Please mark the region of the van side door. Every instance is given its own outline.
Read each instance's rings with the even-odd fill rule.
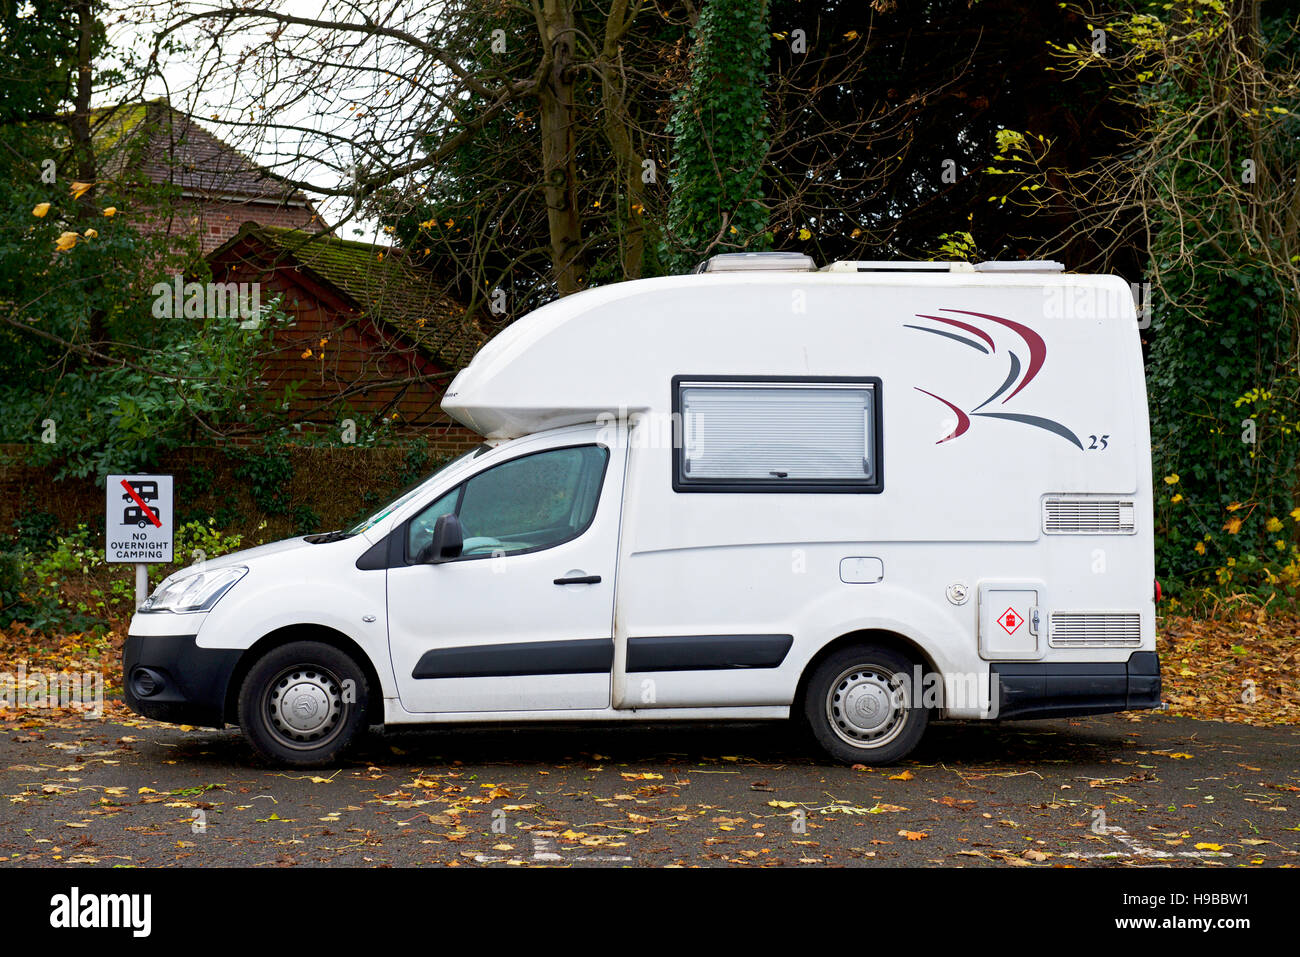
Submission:
[[[555,710],[597,710],[609,707],[613,644],[612,623],[615,572],[626,449],[610,449],[595,440],[595,429],[520,441],[517,454],[487,466],[435,500],[392,533],[402,535],[404,561],[389,564],[387,598],[390,651],[404,710],[419,713],[527,712]],[[465,536],[460,556],[435,563],[420,560],[439,515],[456,514]]]

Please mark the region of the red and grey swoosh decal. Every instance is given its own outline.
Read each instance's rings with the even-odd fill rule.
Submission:
[[[1001,385],[968,415],[954,403],[918,386],[914,388],[944,404],[958,416],[958,425],[950,434],[939,440],[938,445],[959,437],[969,430],[972,416],[992,418],[1015,422],[1048,431],[1060,436],[1082,450],[1083,445],[1077,436],[1063,424],[1045,417],[1021,413],[999,413],[979,411],[1011,390],[1001,401],[1005,405],[1035,379],[1045,364],[1047,352],[1046,342],[1036,331],[1021,323],[995,315],[965,310],[941,308],[940,312],[956,314],[993,322],[1013,331],[1023,339],[1029,355],[1028,363],[1023,368],[1017,352],[1009,351],[1009,371]],[[985,355],[996,353],[995,341],[988,333],[971,322],[935,315],[917,314],[917,318],[938,322],[970,334],[974,339],[942,329],[905,324],[905,328],[927,332],[960,342]]]
[[[957,313],[985,319],[998,323],[1014,331],[1024,339],[1029,350],[1029,360],[1025,375],[1014,391],[1003,400],[1003,405],[1022,390],[1037,376],[1045,361],[1047,351],[1045,342],[1039,334],[1025,325],[995,315],[944,308],[939,311]]]
[[[907,328],[929,333],[947,338],[964,344],[975,349],[983,354],[988,355],[990,351],[978,342],[961,335],[943,330],[935,329],[917,325],[911,325],[909,324],[904,326]]]
[[[975,326],[959,320],[944,317],[918,314],[918,318],[930,319],[956,327],[974,335],[986,342],[991,353],[996,353],[996,347],[993,340],[987,333]],[[944,309],[940,311],[956,311]],[[938,330],[925,330],[929,332]]]
[[[1007,377],[999,388],[983,402],[972,411],[977,411],[981,409],[992,402],[1004,393],[1016,380],[1019,375],[1021,368],[1019,357],[1014,352],[1010,352],[1010,370]]]
[[[939,440],[936,444],[941,444],[961,436],[970,428],[970,420],[966,413],[949,401],[926,390],[914,387],[919,391],[936,399],[950,408],[957,415],[957,426],[950,434]]]
[[[1083,446],[1080,439],[1070,430],[1061,423],[1042,417],[1022,414],[1008,413],[972,413],[978,416],[995,418],[1018,422],[1046,430],[1063,437],[1083,451]]]

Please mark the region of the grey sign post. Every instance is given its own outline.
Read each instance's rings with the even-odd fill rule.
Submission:
[[[169,475],[109,475],[106,481],[106,561],[112,563],[134,563],[136,571],[136,608],[140,606],[149,595],[148,563],[170,563],[173,559],[174,513],[173,477]]]

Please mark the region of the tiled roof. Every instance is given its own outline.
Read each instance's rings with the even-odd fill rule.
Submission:
[[[247,222],[232,239],[209,255],[210,261],[220,259],[226,251],[250,237],[275,250],[345,295],[364,315],[408,339],[423,352],[448,369],[458,369],[466,365],[486,339],[482,331],[461,305],[448,298],[430,271],[410,262],[402,249],[339,239],[326,235]]]
[[[141,176],[154,184],[172,184],[192,193],[239,200],[307,204],[306,196],[204,129],[192,118],[158,100],[97,111],[92,122],[97,150],[104,156],[107,175]]]

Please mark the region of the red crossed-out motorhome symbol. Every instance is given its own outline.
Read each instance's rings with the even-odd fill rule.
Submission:
[[[1014,609],[1009,607],[1006,611],[999,616],[998,622],[1008,634],[1014,634],[1023,622],[1023,618],[1016,613]]]
[[[162,528],[162,523],[158,517],[139,494],[131,485],[128,481],[122,480],[121,485],[141,510],[145,517],[157,528]]]

